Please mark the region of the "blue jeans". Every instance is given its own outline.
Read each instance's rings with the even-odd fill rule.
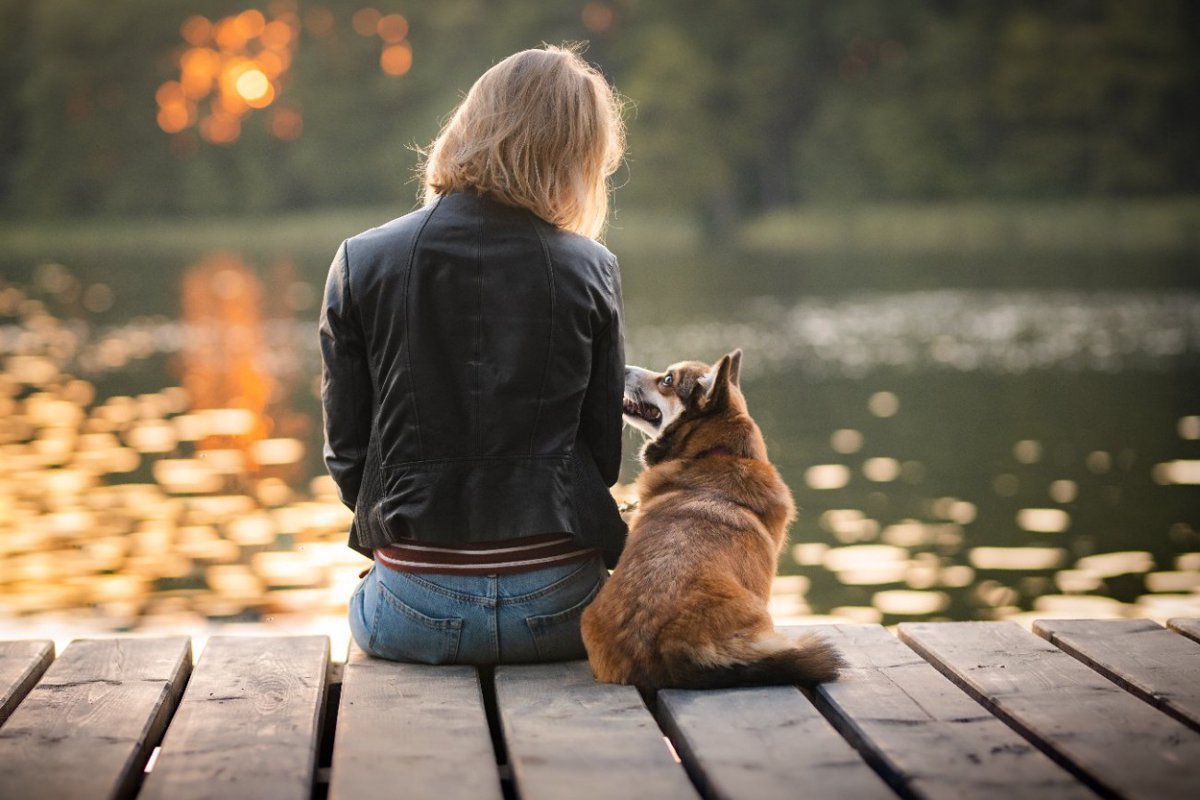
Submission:
[[[481,576],[399,572],[376,563],[360,582],[349,601],[349,623],[354,640],[365,653],[385,659],[432,664],[489,664],[573,660],[587,657],[580,634],[580,617],[609,575],[599,554],[588,559],[528,572]]]

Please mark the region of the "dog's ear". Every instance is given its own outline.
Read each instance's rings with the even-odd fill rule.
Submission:
[[[742,350],[738,348],[729,353],[727,357],[730,361],[730,383],[735,386],[740,386],[740,372],[742,357]]]
[[[728,402],[729,387],[736,384],[740,373],[741,351],[736,350],[722,357],[699,381],[704,390],[704,407],[709,408],[719,408]]]

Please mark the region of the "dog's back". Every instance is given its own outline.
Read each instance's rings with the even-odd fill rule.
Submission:
[[[766,457],[760,431],[747,414],[735,381],[726,373],[724,391],[711,391],[711,400],[691,418],[686,412],[644,453],[648,465],[638,480],[640,507],[632,523],[627,547],[611,579],[583,615],[583,635],[592,668],[598,680],[649,687],[709,688],[751,684],[812,684],[834,678],[841,662],[835,650],[819,639],[795,640],[777,634],[767,609],[770,586],[794,507],[790,492]]]

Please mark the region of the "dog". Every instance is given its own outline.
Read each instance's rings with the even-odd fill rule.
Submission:
[[[809,686],[834,679],[843,662],[834,647],[812,634],[792,639],[776,632],[766,606],[778,558],[795,511],[792,495],[769,460],[761,431],[749,415],[739,382],[742,352],[735,349],[712,366],[696,361],[679,362],[660,374],[637,367],[625,368],[624,420],[648,436],[640,455],[644,468],[636,484],[640,504],[631,521],[626,547],[611,577],[583,613],[581,627],[591,669],[598,681],[634,685],[642,689],[679,688],[699,689],[749,685],[797,684]]]

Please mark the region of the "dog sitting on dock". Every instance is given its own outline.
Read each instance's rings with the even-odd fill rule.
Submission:
[[[637,480],[639,507],[631,523],[626,548],[612,576],[582,615],[582,633],[592,671],[601,682],[633,684],[641,688],[714,688],[740,685],[813,684],[834,679],[842,661],[833,647],[814,635],[791,639],[777,633],[766,607],[778,557],[795,510],[791,493],[769,461],[761,431],[749,415],[739,384],[741,351],[737,349],[712,366],[693,361],[677,363],[661,373],[627,366],[623,418],[649,437],[640,455],[645,468]]]

